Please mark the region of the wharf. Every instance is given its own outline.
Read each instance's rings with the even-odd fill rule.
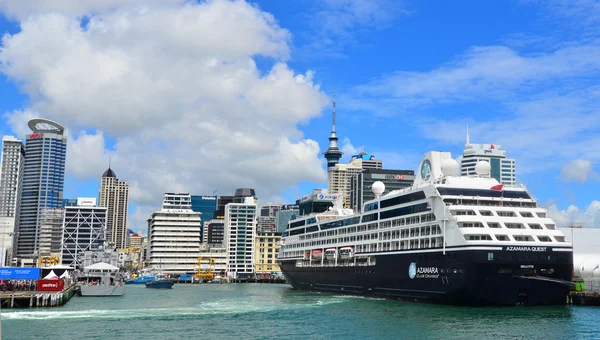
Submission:
[[[594,291],[571,291],[567,299],[568,304],[578,305],[600,306],[600,292]]]
[[[75,286],[74,284],[59,292],[47,291],[14,291],[0,292],[0,305],[2,309],[13,308],[24,308],[47,307],[56,307],[64,305],[75,293]]]

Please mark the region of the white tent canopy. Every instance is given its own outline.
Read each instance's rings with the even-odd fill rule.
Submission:
[[[75,268],[64,265],[60,265],[59,263],[59,265],[55,265],[47,267],[41,268],[44,269],[57,269],[68,270],[72,270]]]
[[[43,278],[45,280],[57,279],[58,277],[52,269],[50,272],[50,273]]]
[[[117,271],[120,269],[119,268],[103,262],[101,262],[88,266],[84,268],[84,271]]]
[[[60,277],[61,278],[69,278],[70,276],[69,277],[69,273],[66,269],[64,272]]]

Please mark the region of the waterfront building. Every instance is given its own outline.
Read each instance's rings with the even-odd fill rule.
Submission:
[[[219,196],[217,200],[217,207],[215,212],[214,213],[213,217],[217,219],[224,219],[225,213],[225,206],[230,203],[234,203],[234,196]]]
[[[355,163],[360,165],[362,169],[382,169],[382,161],[380,160],[375,159],[374,155],[367,154],[366,152],[360,152],[360,153],[351,157],[351,162],[356,161]]]
[[[22,141],[12,136],[4,136],[2,140],[0,164],[0,266],[7,266],[11,261],[12,248],[15,229],[16,216],[19,209],[20,200],[19,199],[21,182],[24,164],[25,151]]]
[[[129,191],[129,184],[117,178],[115,173],[110,167],[102,174],[101,185],[99,192],[99,206],[107,208],[107,223],[106,240],[108,248],[123,249],[127,247],[127,223],[128,213]]]
[[[339,161],[344,153],[339,149],[338,142],[338,138],[336,132],[336,96],[334,91],[333,101],[332,120],[332,128],[331,133],[329,138],[329,146],[327,150],[323,154],[327,161],[327,167],[328,171],[334,170]]]
[[[282,205],[281,210],[277,212],[276,219],[277,228],[276,232],[281,233],[285,232],[287,225],[291,219],[299,215],[299,205],[295,204],[290,204],[286,205]]]
[[[276,261],[280,247],[281,237],[281,233],[273,232],[260,232],[256,234],[255,247],[255,273],[258,275],[269,275],[275,273],[279,273],[280,269]]]
[[[103,207],[98,207],[96,198],[78,198],[78,205],[75,207],[65,207],[64,211],[63,232],[61,247],[61,264],[79,269],[83,269],[83,256],[86,251],[97,251],[102,248],[105,240],[106,222],[107,208]]]
[[[237,189],[234,199],[234,203],[227,204],[225,208],[225,243],[228,253],[228,260],[227,271],[228,275],[234,278],[249,278],[254,272],[254,241],[256,233],[256,226],[258,211],[257,200],[253,189]]]
[[[19,213],[16,222],[17,233],[15,251],[16,257],[33,259],[37,257],[37,253],[39,249],[39,233],[44,209],[62,207],[65,165],[67,144],[67,136],[66,131],[62,125],[45,119],[36,118],[29,121],[28,125],[33,133],[26,135],[25,155],[23,173],[21,184]]]
[[[153,268],[172,274],[180,274],[194,271],[202,240],[201,236],[202,230],[201,213],[191,210],[191,195],[187,194],[165,193],[163,201],[162,209],[153,213],[148,222],[148,231],[149,265]]]
[[[350,208],[351,204],[350,194],[351,188],[351,178],[362,171],[362,165],[360,160],[354,160],[347,164],[336,164],[334,168],[328,171],[328,194],[332,194],[341,195],[343,200],[343,208]]]
[[[64,226],[63,226],[65,214],[65,210],[61,208],[51,208],[49,209],[45,209],[42,215],[42,221],[40,229],[40,236],[39,257],[56,257],[60,258],[62,250],[62,241],[64,232],[63,230]]]
[[[328,194],[326,189],[316,189],[310,194],[304,196],[298,200],[296,202],[299,207],[299,215],[301,216],[316,213],[326,212],[329,208],[333,207],[335,202],[342,199],[342,195],[336,194]]]
[[[275,232],[277,227],[277,222],[276,217],[266,216],[259,216],[257,219],[257,233],[270,232]]]
[[[415,178],[414,174],[414,170],[400,170],[382,169],[370,168],[362,171],[351,178],[351,187],[350,196],[351,204],[350,208],[357,212],[361,212],[363,203],[375,199],[375,196],[371,188],[377,180],[385,184],[386,194],[392,191],[402,189],[411,186]]]
[[[224,219],[218,219],[214,218],[203,223],[204,228],[203,235],[203,243],[213,245],[217,244],[222,245],[224,244]]]
[[[516,179],[515,160],[506,157],[507,152],[501,148],[501,145],[495,144],[471,144],[468,133],[467,131],[467,139],[461,161],[461,176],[476,176],[475,166],[480,161],[487,161],[491,166],[490,177],[494,178],[502,184],[514,186],[516,183]]]
[[[217,208],[217,196],[191,195],[191,207],[193,211],[202,213],[201,218],[202,226],[207,221],[211,220],[214,216]],[[204,230],[202,236],[204,240]]]

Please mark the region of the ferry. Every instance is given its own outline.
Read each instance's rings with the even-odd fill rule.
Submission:
[[[571,245],[553,221],[523,185],[507,186],[490,177],[490,164],[481,160],[476,166],[476,176],[458,176],[458,164],[447,152],[429,152],[424,155],[415,181],[411,187],[383,194],[386,188],[382,182],[376,182],[372,188],[376,198],[372,201],[365,202],[361,213],[342,208],[340,201],[327,211],[299,217],[290,221],[283,236],[277,262],[288,281],[296,289],[459,305],[497,305],[501,306],[565,304],[570,289],[573,270],[573,254]]]

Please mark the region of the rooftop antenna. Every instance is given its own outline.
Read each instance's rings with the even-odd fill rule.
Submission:
[[[334,84],[333,93],[333,103],[332,122],[332,132],[335,132],[336,130],[335,125],[336,127],[336,88]]]
[[[466,144],[468,145],[470,144],[470,140],[469,131],[468,124],[467,122],[466,131]]]

